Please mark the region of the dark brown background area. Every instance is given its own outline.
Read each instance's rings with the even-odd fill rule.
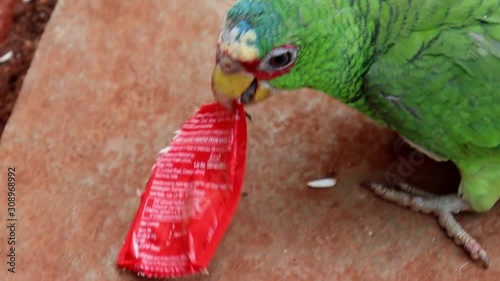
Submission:
[[[0,9],[0,56],[10,51],[14,52],[13,58],[9,61],[0,65],[0,136],[1,136],[5,125],[11,113],[34,54],[38,43],[57,1],[55,0],[37,0],[26,3],[21,0],[1,0]]]

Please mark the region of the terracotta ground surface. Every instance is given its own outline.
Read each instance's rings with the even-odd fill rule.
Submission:
[[[37,50],[23,85],[14,111],[5,129],[0,145],[2,164],[1,181],[5,183],[7,168],[15,165],[17,189],[16,275],[8,273],[2,260],[0,280],[141,280],[132,274],[116,269],[116,257],[139,203],[138,190],[142,190],[158,151],[168,145],[177,127],[203,103],[211,102],[210,83],[218,26],[229,3],[222,1],[161,1],[71,1],[63,0],[58,3]],[[497,280],[500,275],[500,206],[483,215],[463,214],[458,218],[490,253],[491,267],[488,271],[471,262],[460,248],[454,246],[438,226],[434,218],[414,213],[378,199],[358,184],[364,180],[383,180],[388,171],[398,173],[410,181],[436,191],[448,192],[456,190],[458,182],[457,172],[451,164],[436,164],[429,160],[405,170],[400,167],[410,152],[405,148],[397,154],[390,152],[395,136],[325,95],[310,90],[280,94],[266,102],[248,109],[254,120],[249,126],[249,145],[245,192],[233,221],[209,269],[210,275],[191,280],[288,280]],[[327,190],[310,190],[305,182],[331,174],[338,178],[338,186]],[[0,237],[0,254],[6,260],[7,237],[3,226]],[[6,209],[6,187],[0,193],[1,209]],[[0,212],[4,224],[4,212]]]

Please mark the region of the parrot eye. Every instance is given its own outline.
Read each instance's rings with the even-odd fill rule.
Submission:
[[[292,59],[292,55],[290,52],[286,52],[286,53],[274,56],[270,58],[269,63],[271,66],[277,68],[285,66],[290,63],[290,62]]]
[[[271,71],[280,70],[286,68],[290,66],[295,62],[297,55],[297,49],[294,47],[281,47],[273,50],[265,57],[260,66],[261,69],[265,71]]]

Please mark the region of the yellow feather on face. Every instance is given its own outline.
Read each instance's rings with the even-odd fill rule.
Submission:
[[[235,60],[243,62],[248,62],[253,61],[258,59],[259,55],[259,50],[255,44],[257,37],[257,33],[252,29],[243,32],[236,26],[229,30],[225,27],[220,34],[218,42],[220,50],[228,55]],[[224,26],[226,26],[226,22],[224,22]]]

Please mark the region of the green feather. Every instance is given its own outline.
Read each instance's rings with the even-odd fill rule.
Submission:
[[[299,56],[290,73],[269,81],[272,86],[281,89],[314,88],[344,102],[377,121],[393,129],[414,143],[437,155],[455,162],[462,173],[462,182],[460,191],[476,211],[487,211],[500,197],[500,0],[419,0],[317,0],[313,1],[293,0],[239,0],[228,14],[230,21],[247,20],[256,29],[261,57],[265,56],[271,49],[286,44],[296,44],[299,48]]]

